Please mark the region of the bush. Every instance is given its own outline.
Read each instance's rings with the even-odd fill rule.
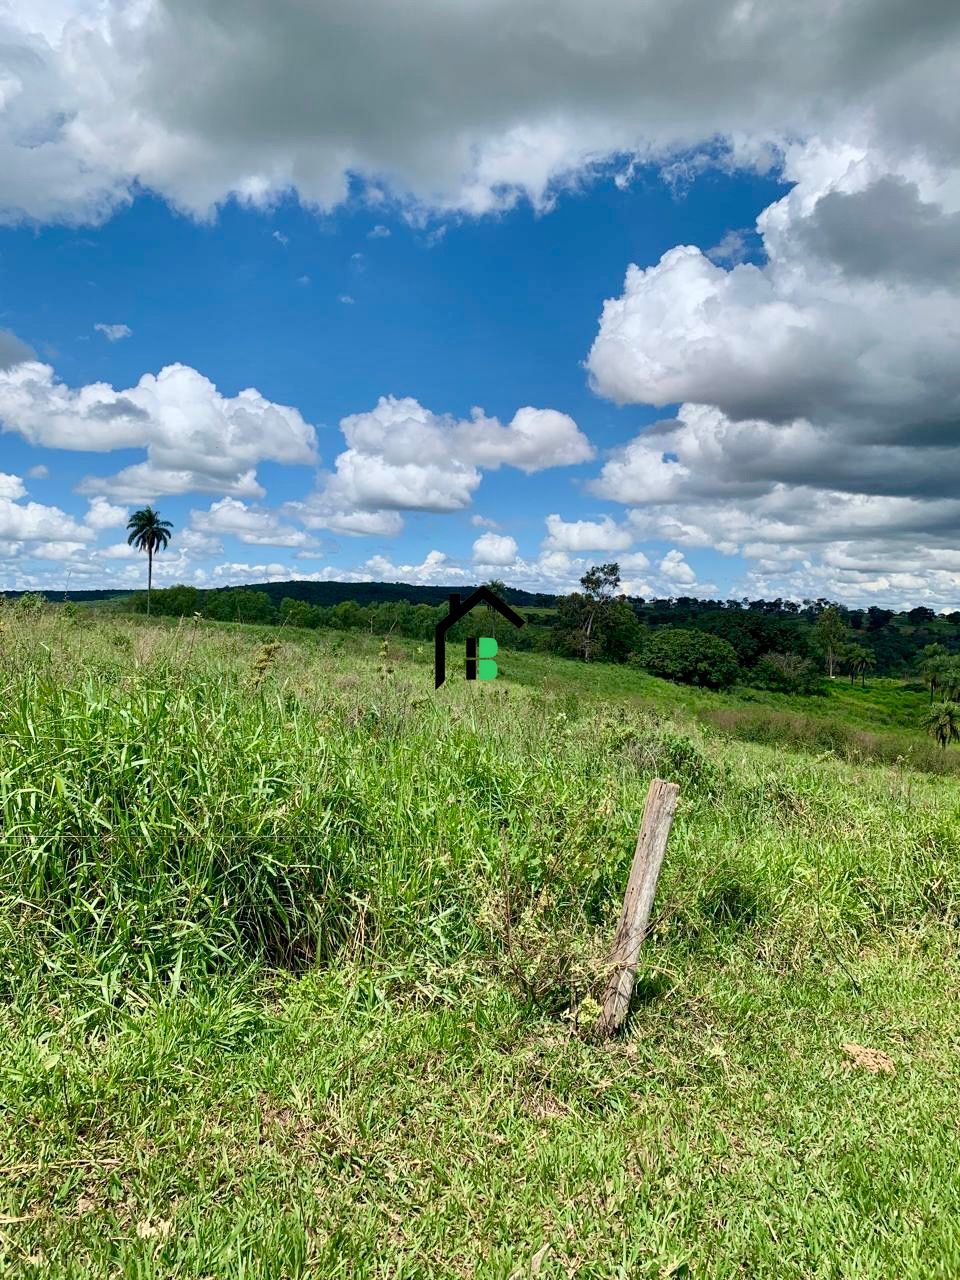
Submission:
[[[14,608],[17,615],[22,618],[29,619],[36,619],[42,612],[47,602],[46,598],[42,593],[24,592],[15,603]]]
[[[758,660],[749,675],[750,683],[756,687],[773,691],[809,695],[819,694],[824,690],[820,673],[811,661],[796,654],[773,652],[765,655]]]
[[[666,627],[654,630],[642,659],[646,668],[654,674],[673,681],[718,689],[727,688],[735,682],[740,672],[736,652],[728,642],[705,632]]]

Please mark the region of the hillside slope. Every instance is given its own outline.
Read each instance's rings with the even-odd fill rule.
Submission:
[[[541,1276],[950,1278],[960,1272],[957,1039],[960,787],[955,780],[733,741],[666,702],[670,686],[643,684],[624,698],[595,698],[582,685],[602,673],[539,657],[492,685],[451,680],[435,694],[428,660],[405,646],[207,625],[151,626],[121,619],[74,624],[55,614],[8,621],[0,642],[0,1025],[6,1049],[0,1064],[0,1258],[15,1275],[232,1277]],[[682,790],[626,1037],[601,1045],[585,1034],[620,902],[647,785],[654,773],[678,780]]]

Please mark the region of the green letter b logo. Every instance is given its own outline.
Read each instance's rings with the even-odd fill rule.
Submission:
[[[493,660],[498,651],[498,645],[496,639],[489,637],[478,637],[478,648],[477,677],[481,680],[491,680],[497,677],[498,671],[497,664]]]

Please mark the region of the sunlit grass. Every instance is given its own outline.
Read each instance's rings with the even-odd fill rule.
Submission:
[[[591,1276],[952,1276],[960,1273],[956,1047],[959,785],[924,773],[733,740],[696,719],[706,707],[749,708],[735,696],[691,694],[622,668],[590,668],[536,655],[508,655],[497,684],[432,686],[431,654],[382,638],[98,619],[95,624],[6,610],[0,644],[0,1037],[6,1046],[0,1067],[0,1254],[13,1274],[97,1276],[507,1276],[531,1274]],[[595,986],[618,909],[646,787],[656,773],[683,787],[627,1037],[601,1046],[577,1034],[576,1003]],[[889,1054],[895,1073],[869,1074],[842,1052],[851,1040]],[[846,692],[816,714],[850,717]]]

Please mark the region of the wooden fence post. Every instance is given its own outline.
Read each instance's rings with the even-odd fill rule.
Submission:
[[[620,1028],[627,1015],[635,981],[639,951],[648,925],[655,893],[669,834],[674,817],[679,789],[679,785],[654,778],[649,787],[641,826],[627,885],[622,911],[610,958],[611,969],[598,1030],[608,1037]]]

